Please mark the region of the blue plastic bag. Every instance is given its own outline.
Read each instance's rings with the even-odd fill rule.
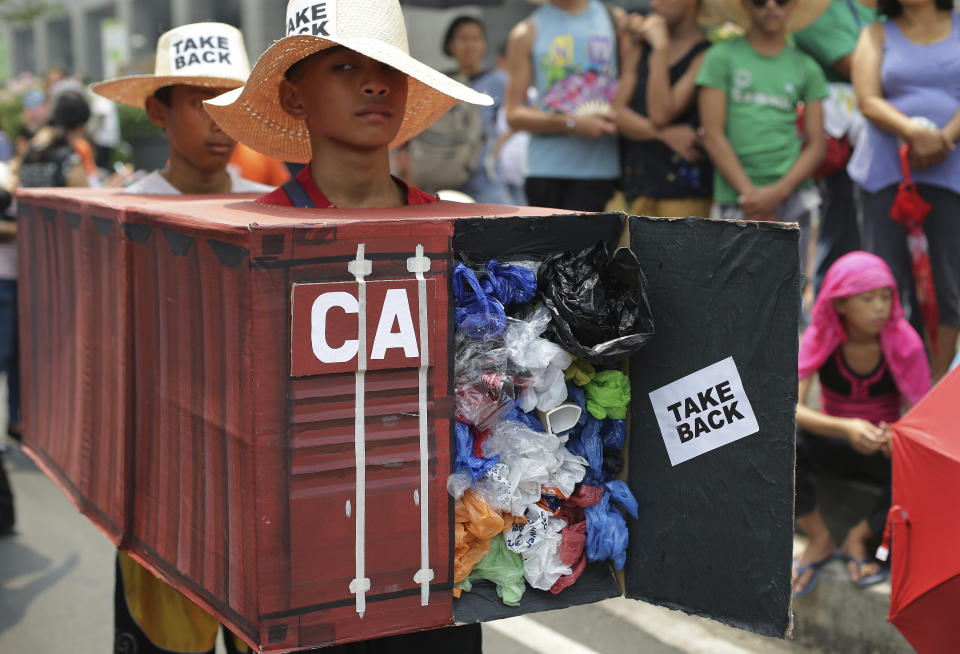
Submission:
[[[456,465],[455,472],[468,471],[474,483],[499,461],[498,454],[490,458],[476,457],[474,451],[474,438],[469,426],[459,422],[455,422],[456,454]]]
[[[599,503],[585,508],[584,511],[587,527],[586,555],[589,562],[608,560],[612,561],[616,569],[622,569],[625,563],[626,553],[629,537],[626,521],[622,514],[614,504],[618,505],[634,518],[638,518],[638,504],[625,482],[618,480],[604,483],[605,491]]]

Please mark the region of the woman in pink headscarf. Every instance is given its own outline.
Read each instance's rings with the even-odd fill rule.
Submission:
[[[868,542],[881,536],[889,503],[890,476],[888,424],[897,421],[904,406],[916,403],[930,388],[930,370],[922,339],[904,318],[893,275],[883,259],[859,250],[841,257],[829,269],[812,312],[812,322],[802,337],[799,355],[799,382],[796,515],[810,542],[803,553],[795,562],[793,592],[797,598],[809,593],[823,564],[838,555],[844,557],[851,581],[862,586],[883,580],[885,573],[869,554]],[[813,472],[880,483],[886,490],[873,511],[850,529],[839,551],[820,514],[808,475]],[[805,406],[814,375],[818,375],[821,388],[821,411]]]

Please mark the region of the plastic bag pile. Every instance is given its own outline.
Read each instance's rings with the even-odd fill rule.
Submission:
[[[627,409],[630,401],[629,379],[618,369],[623,359],[648,341],[654,330],[645,290],[646,281],[633,253],[624,248],[611,255],[601,243],[577,253],[566,252],[547,258],[534,273],[535,264],[512,265],[490,260],[480,272],[458,263],[454,272],[455,323],[457,332],[455,376],[456,410],[456,469],[446,485],[456,504],[454,579],[457,597],[479,579],[491,580],[504,604],[518,605],[527,586],[556,593],[574,584],[589,562],[610,561],[618,569],[624,566],[628,541],[626,515],[637,518],[638,505],[626,483],[615,478],[622,471]]]

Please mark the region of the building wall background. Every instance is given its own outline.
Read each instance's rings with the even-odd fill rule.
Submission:
[[[88,81],[97,81],[116,73],[152,72],[154,48],[158,37],[173,26],[202,21],[225,22],[236,26],[243,31],[251,63],[275,40],[283,37],[283,0],[68,0],[57,10],[28,23],[0,22],[0,38],[6,46],[6,77],[25,71],[41,74],[50,66],[61,66],[69,72],[82,74]],[[450,21],[458,15],[469,14],[483,19],[487,25],[489,43],[488,64],[494,65],[497,50],[506,39],[511,27],[530,13],[536,6],[525,0],[505,0],[498,6],[466,5],[452,9],[434,9],[404,6],[412,55],[443,71],[451,70],[453,61],[441,54],[441,40]],[[108,51],[120,64],[115,73],[106,62]],[[112,21],[112,31],[103,29],[104,21]]]

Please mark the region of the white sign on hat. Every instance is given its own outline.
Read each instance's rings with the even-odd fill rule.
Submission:
[[[218,89],[232,89],[243,85],[249,73],[249,63],[241,32],[235,27],[221,23],[206,22],[186,25],[175,28],[161,35],[158,41],[153,74],[134,75],[111,79],[92,85],[92,91],[120,103],[144,109],[147,98],[163,87],[175,85],[184,85]]]
[[[286,19],[286,36],[297,35],[307,35],[325,38],[336,36],[336,10],[337,2],[333,0],[294,0],[288,4]]]
[[[212,23],[187,25],[171,31],[168,54],[169,74],[176,75],[200,75],[214,77],[227,77],[244,73],[236,71],[240,64],[242,45],[235,30],[222,29],[227,26]]]

